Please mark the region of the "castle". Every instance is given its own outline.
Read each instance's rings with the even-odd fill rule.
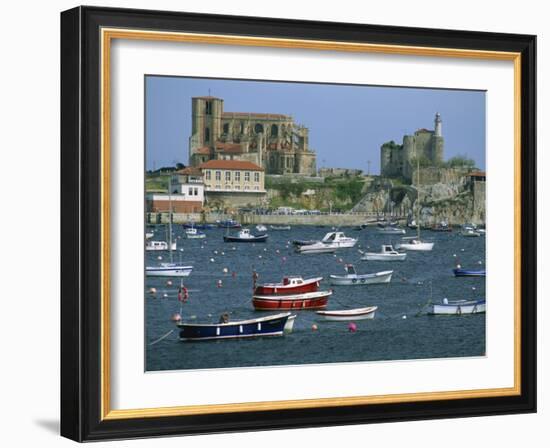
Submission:
[[[427,162],[433,166],[438,166],[443,162],[444,140],[442,134],[442,122],[440,114],[436,112],[434,123],[434,130],[420,129],[416,131],[413,135],[405,135],[403,138],[403,143],[399,145],[392,141],[384,143],[381,147],[381,175],[385,177],[402,177],[411,182],[417,158],[423,163]]]
[[[192,97],[192,134],[189,139],[189,165],[198,166],[210,160],[230,160],[249,161],[264,168],[266,174],[298,174],[316,176],[316,153],[308,146],[309,131],[306,127],[296,124],[290,115],[265,113],[225,112],[223,106],[224,100],[211,96]]]

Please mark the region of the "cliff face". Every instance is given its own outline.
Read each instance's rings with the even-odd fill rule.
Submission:
[[[430,180],[437,181],[433,183],[425,183],[421,181],[420,186],[404,185],[395,185],[395,182],[383,181],[373,184],[353,209],[354,212],[373,212],[377,213],[390,212],[403,216],[416,216],[418,206],[420,206],[420,220],[423,225],[432,225],[446,219],[450,224],[459,225],[468,222],[473,222],[477,224],[485,224],[485,181],[472,181],[466,173],[440,172],[433,171],[430,175]]]

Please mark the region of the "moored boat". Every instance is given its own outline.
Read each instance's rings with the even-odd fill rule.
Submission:
[[[321,241],[322,243],[330,245],[335,248],[350,248],[354,247],[357,242],[356,238],[347,237],[344,233],[339,231],[330,232],[325,235]]]
[[[256,231],[261,232],[267,232],[267,230],[268,230],[266,226],[261,224],[259,224],[255,226]]]
[[[187,228],[185,231],[186,237],[189,239],[202,239],[206,237],[206,235],[204,232],[200,231],[193,227],[194,228]]]
[[[372,319],[375,317],[375,313],[378,307],[376,306],[370,306],[370,307],[351,309],[347,310],[343,310],[317,311],[316,314],[325,320],[330,321],[342,321],[359,320]]]
[[[379,228],[379,233],[383,234],[396,235],[401,234],[405,234],[406,232],[405,230],[399,227],[387,226],[388,227],[383,227]]]
[[[433,315],[455,315],[472,314],[485,313],[486,309],[486,303],[485,299],[471,300],[465,300],[449,301],[445,298],[440,304],[429,304],[427,312]]]
[[[317,291],[300,294],[278,295],[258,295],[254,294],[252,299],[253,305],[256,310],[275,310],[273,309],[288,310],[321,309],[326,307],[332,291]]]
[[[268,234],[254,235],[252,234],[249,229],[242,229],[236,236],[226,235],[223,238],[224,242],[244,242],[248,243],[263,242],[267,242]]]
[[[170,244],[165,241],[157,241],[149,240],[151,241],[147,241],[145,249],[147,250],[145,251],[160,251],[177,250],[177,245],[176,241],[170,243]]]
[[[392,245],[381,245],[381,252],[367,252],[362,255],[361,260],[368,261],[405,261],[407,254],[403,252],[399,252],[394,249]]]
[[[460,235],[466,237],[480,237],[481,235],[481,233],[476,230],[470,228],[466,228],[461,230]]]
[[[475,270],[471,269],[464,269],[458,266],[453,270],[455,277],[485,277],[486,275],[486,270],[484,269]]]
[[[239,229],[241,228],[241,224],[234,220],[230,219],[228,220],[216,221],[218,227],[222,228]]]
[[[167,277],[185,277],[190,275],[192,271],[193,266],[180,263],[162,263],[157,266],[146,266],[146,276]]]
[[[289,225],[272,225],[270,226],[271,230],[280,231],[287,231],[291,230],[291,226]]]
[[[292,331],[293,326],[296,316],[288,312],[259,318],[237,321],[222,322],[215,324],[207,324],[187,323],[183,322],[176,324],[180,328],[179,339],[185,341],[199,341],[242,338],[276,336],[281,336]]]
[[[260,285],[254,287],[254,295],[281,295],[298,294],[318,291],[319,287],[323,277],[319,277],[307,279],[304,279],[300,276],[285,276],[280,283],[267,283]]]
[[[390,282],[393,272],[392,270],[368,274],[357,274],[355,267],[351,264],[345,264],[346,275],[330,275],[330,281],[331,285],[343,286],[352,285],[381,284]]]
[[[311,244],[307,244],[296,246],[295,251],[301,254],[315,254],[330,253],[334,253],[338,248],[331,244],[326,244],[322,242],[315,242]]]
[[[396,249],[400,249],[414,251],[432,251],[434,244],[434,242],[429,242],[420,240],[416,237],[404,237],[402,240],[403,242],[396,244]]]

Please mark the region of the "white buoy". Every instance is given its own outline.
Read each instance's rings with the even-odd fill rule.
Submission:
[[[223,268],[223,272],[227,274],[228,273],[228,269],[229,268],[225,267]]]
[[[167,280],[166,283],[167,286],[172,286],[173,282],[171,280]]]
[[[258,255],[258,258],[261,259],[262,257],[262,255]]]
[[[407,319],[407,317],[408,316],[404,315],[403,314],[402,319]]]
[[[167,293],[163,293],[163,298],[167,298],[168,296],[168,294]]]
[[[218,252],[217,250],[216,250],[214,250],[214,254],[216,254],[217,256]]]
[[[479,260],[478,263],[480,265],[482,265],[483,264],[481,260]]]
[[[149,289],[149,293],[152,294],[156,294],[157,291],[156,288],[152,287]]]
[[[160,256],[157,256],[158,261],[159,260],[162,260],[162,256],[158,255]]]
[[[210,261],[213,262],[216,260],[214,258],[210,258]]]
[[[221,254],[222,256],[226,254],[222,251]]]

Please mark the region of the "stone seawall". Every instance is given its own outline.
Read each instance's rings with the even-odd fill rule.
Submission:
[[[307,225],[316,226],[320,225],[327,226],[355,226],[360,225],[376,217],[376,213],[338,214],[306,215],[273,215],[239,214],[207,213],[203,215],[196,213],[182,214],[184,213],[173,213],[173,222],[177,224],[192,222],[201,223],[199,222],[214,223],[219,220],[234,219],[244,225],[254,225],[258,224],[275,225]],[[150,224],[162,224],[168,222],[168,213],[147,213],[146,218],[146,222]],[[386,217],[390,218],[390,214]]]

